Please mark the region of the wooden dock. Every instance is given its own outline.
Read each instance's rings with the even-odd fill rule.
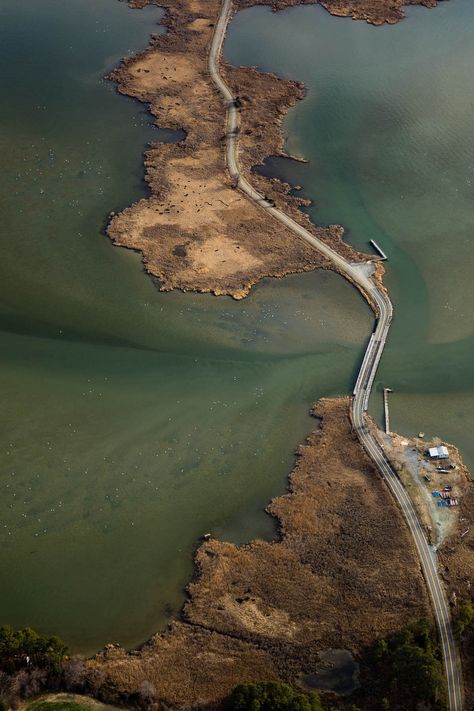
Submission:
[[[376,240],[370,239],[370,243],[379,254],[381,258],[382,262],[388,259],[387,256],[381,248],[375,241]]]
[[[388,393],[394,392],[389,388],[384,388],[383,392],[384,402],[385,425],[385,430],[387,434],[390,434],[390,419],[389,412],[388,397]]]

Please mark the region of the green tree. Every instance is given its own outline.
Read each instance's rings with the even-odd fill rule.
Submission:
[[[379,659],[383,659],[389,652],[389,646],[387,640],[383,639],[379,640],[378,640],[375,651],[376,658]]]
[[[443,676],[440,664],[431,651],[427,651],[414,644],[404,644],[395,651],[393,659],[393,681],[403,694],[409,693],[412,701],[437,701],[443,681]]]
[[[322,711],[322,709],[318,695],[313,692],[305,693],[293,690],[290,686],[274,681],[241,684],[234,688],[227,700],[226,707],[227,711]]]
[[[27,667],[35,667],[55,672],[59,671],[68,651],[66,645],[57,637],[43,637],[29,627],[15,630],[9,625],[0,627],[0,669],[8,674],[12,674],[22,668]]]
[[[441,711],[446,708],[446,690],[441,655],[434,628],[430,620],[422,619],[410,624],[389,638],[380,640],[375,644],[367,660],[370,676],[369,691],[370,702],[376,701],[376,707],[382,711],[416,711],[420,708],[429,708]]]
[[[457,615],[454,626],[454,631],[457,636],[460,637],[464,634],[466,630],[472,627],[474,622],[474,608],[471,601],[469,600],[462,604]]]

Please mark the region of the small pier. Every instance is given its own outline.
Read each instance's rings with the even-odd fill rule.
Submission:
[[[388,393],[394,392],[389,388],[384,388],[383,393],[384,403],[385,425],[385,432],[390,435],[390,419],[389,412],[388,397]]]
[[[384,261],[388,259],[387,255],[384,252],[378,244],[372,239],[370,239],[370,243],[378,253],[380,255],[381,261]]]

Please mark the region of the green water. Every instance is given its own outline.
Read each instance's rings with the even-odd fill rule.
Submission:
[[[252,65],[305,81],[308,96],[291,111],[285,124],[288,152],[309,159],[307,165],[278,158],[267,163],[266,172],[283,176],[303,186],[303,194],[315,201],[308,212],[320,224],[341,223],[347,228],[349,242],[367,251],[369,238],[377,240],[389,257],[386,282],[395,306],[395,320],[377,379],[378,392],[372,399],[372,412],[381,417],[381,388],[386,385],[395,389],[391,401],[392,428],[407,433],[437,434],[459,445],[467,462],[474,466],[474,372],[472,368],[474,339],[474,291],[471,284],[474,264],[474,135],[472,77],[474,62],[474,5],[471,0],[451,0],[430,11],[417,7],[407,10],[408,19],[395,26],[374,27],[362,22],[332,17],[319,6],[298,7],[278,14],[258,7],[236,15],[226,45],[226,56],[232,63]]]
[[[0,69],[3,83],[0,138],[2,155],[0,259],[0,568],[0,623],[30,624],[42,632],[59,634],[76,650],[88,652],[113,639],[132,646],[162,627],[183,602],[183,589],[192,574],[192,552],[200,535],[208,531],[237,542],[274,534],[273,522],[262,511],[271,496],[283,491],[296,446],[314,426],[307,409],[316,397],[349,391],[372,323],[371,314],[354,289],[333,273],[317,273],[264,283],[244,302],[193,294],[160,294],[143,272],[137,255],[112,247],[101,231],[108,212],[124,207],[144,194],[142,153],[148,142],[174,137],[151,126],[143,106],[116,94],[112,85],[101,80],[125,53],[144,47],[160,16],[158,9],[136,12],[113,0],[2,0],[0,7]]]

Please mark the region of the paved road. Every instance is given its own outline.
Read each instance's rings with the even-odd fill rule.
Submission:
[[[354,427],[363,446],[375,464],[401,508],[414,540],[432,602],[441,642],[447,682],[450,711],[462,711],[462,690],[460,682],[459,666],[447,602],[439,578],[434,554],[427,542],[410,498],[384,454],[378,442],[367,428],[365,414],[378,365],[383,351],[393,315],[392,305],[387,295],[379,289],[367,274],[367,266],[349,262],[297,222],[271,204],[253,188],[240,171],[238,160],[238,146],[239,112],[235,104],[235,98],[220,73],[219,64],[224,39],[233,8],[231,0],[223,0],[219,19],[216,25],[209,56],[209,71],[214,82],[223,96],[227,109],[227,163],[228,169],[238,188],[276,219],[318,250],[363,291],[371,302],[376,316],[376,325],[365,354],[353,393],[352,416]]]

